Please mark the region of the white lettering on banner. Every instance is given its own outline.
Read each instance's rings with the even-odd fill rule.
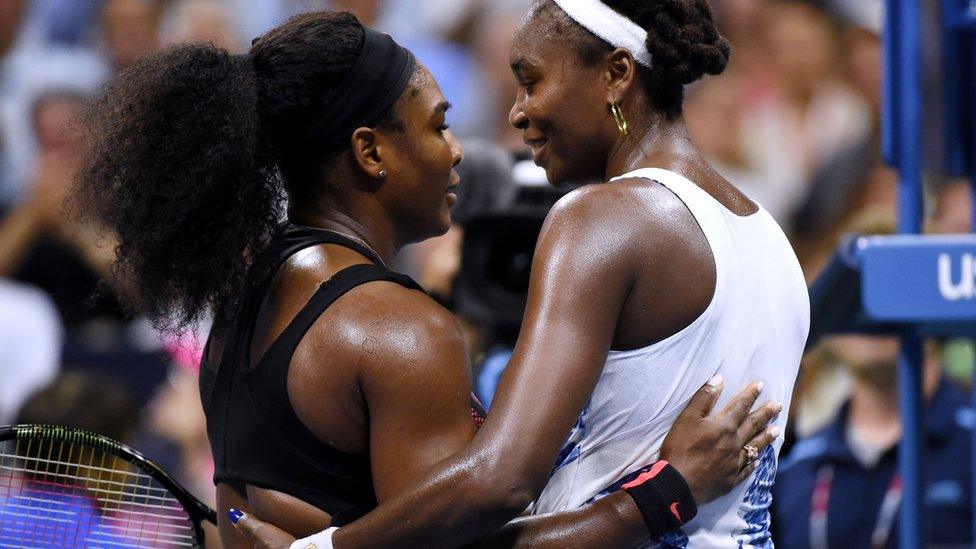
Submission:
[[[961,260],[960,276],[957,283],[953,280],[952,255],[945,253],[938,257],[938,277],[939,289],[942,297],[949,301],[957,301],[961,299],[973,299],[976,294],[976,280],[974,280],[974,272],[976,268],[973,255],[969,254],[963,254]]]

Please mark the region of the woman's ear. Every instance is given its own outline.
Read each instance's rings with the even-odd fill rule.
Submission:
[[[606,60],[607,64],[605,76],[608,84],[607,103],[621,103],[633,85],[637,74],[637,64],[631,53],[627,49],[618,48],[608,54]]]
[[[366,127],[362,127],[355,130],[351,137],[351,149],[352,155],[357,165],[363,172],[376,179],[383,179],[386,171],[383,166],[383,156],[382,152],[383,148],[379,143],[379,137],[377,133],[374,129]]]

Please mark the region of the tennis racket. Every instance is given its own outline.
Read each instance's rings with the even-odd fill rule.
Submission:
[[[216,524],[216,513],[188,492],[154,463],[125,445],[105,437],[79,429],[42,425],[0,426],[0,548],[202,548],[204,544],[203,520]]]

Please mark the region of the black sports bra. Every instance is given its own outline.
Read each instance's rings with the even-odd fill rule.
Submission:
[[[341,245],[354,250],[375,263],[371,265],[356,265],[342,270],[323,283],[279,336],[272,343],[254,368],[250,368],[250,349],[254,323],[268,284],[260,285],[242,301],[234,321],[226,333],[224,351],[219,364],[208,364],[206,350],[200,371],[200,387],[215,464],[214,481],[228,483],[242,491],[244,484],[280,491],[301,499],[333,515],[333,524],[338,526],[352,521],[374,508],[376,504],[368,455],[342,452],[318,440],[300,420],[291,405],[287,390],[287,374],[293,352],[313,323],[340,297],[357,286],[374,281],[392,281],[412,290],[423,291],[411,278],[378,266],[382,264],[373,252],[361,244],[335,232],[284,223],[273,244],[279,249],[274,272],[294,253],[311,246],[326,243]],[[479,427],[485,412],[473,397],[472,415]]]

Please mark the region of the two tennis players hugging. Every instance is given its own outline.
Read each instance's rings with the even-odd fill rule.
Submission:
[[[782,430],[810,321],[807,291],[793,249],[772,217],[711,168],[689,137],[682,118],[683,86],[724,69],[731,51],[714,24],[708,0],[536,0],[522,21],[509,53],[518,91],[509,117],[551,182],[589,182],[557,203],[546,219],[533,259],[528,301],[521,333],[487,419],[470,393],[469,360],[460,328],[452,315],[392,266],[401,247],[446,232],[461,183],[454,168],[464,156],[445,119],[450,106],[429,71],[391,37],[364,27],[348,13],[318,12],[299,15],[256,39],[244,56],[201,45],[174,46],[120,73],[91,108],[92,149],[78,180],[77,203],[119,235],[117,272],[132,304],[169,329],[180,329],[210,313],[214,320],[201,369],[201,390],[215,462],[221,537],[225,547],[559,546],[771,547],[768,510]]]

